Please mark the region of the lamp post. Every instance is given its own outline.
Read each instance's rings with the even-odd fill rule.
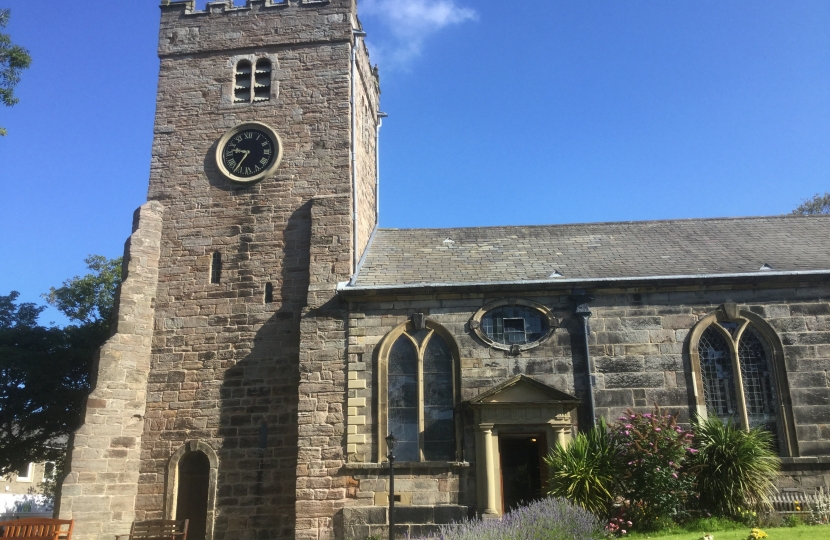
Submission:
[[[390,433],[390,435],[385,438],[387,444],[389,464],[389,531],[388,536],[389,540],[394,540],[394,528],[395,524],[394,513],[394,504],[395,500],[394,491],[394,462],[395,458],[394,453],[394,446],[396,442],[394,435]]]

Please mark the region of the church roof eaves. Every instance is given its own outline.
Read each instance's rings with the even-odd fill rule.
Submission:
[[[613,286],[618,283],[631,287],[639,283],[652,286],[662,282],[736,281],[766,281],[799,277],[817,279],[830,275],[830,216],[774,216],[749,218],[719,218],[564,225],[429,229],[379,229],[356,279],[339,287],[340,294],[359,296],[384,292],[469,290],[546,289],[571,288],[579,286]]]

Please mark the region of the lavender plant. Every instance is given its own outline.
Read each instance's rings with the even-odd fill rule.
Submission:
[[[436,538],[443,540],[598,540],[604,538],[603,525],[598,518],[589,512],[561,498],[546,498],[531,503],[527,506],[521,507],[506,514],[500,520],[470,520],[442,526]]]

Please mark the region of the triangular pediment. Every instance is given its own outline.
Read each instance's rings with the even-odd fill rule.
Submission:
[[[470,401],[471,405],[538,403],[536,404],[571,403],[579,403],[581,400],[560,390],[525,375],[518,375],[484,392]]]

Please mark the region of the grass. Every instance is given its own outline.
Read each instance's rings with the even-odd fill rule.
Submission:
[[[821,526],[801,526],[793,528],[761,528],[769,535],[768,540],[830,540],[830,526]],[[634,540],[651,539],[649,540],[699,540],[706,532],[641,533],[634,532],[625,537]],[[725,531],[706,531],[712,534],[715,540],[746,540],[751,527],[744,527],[740,529]]]

